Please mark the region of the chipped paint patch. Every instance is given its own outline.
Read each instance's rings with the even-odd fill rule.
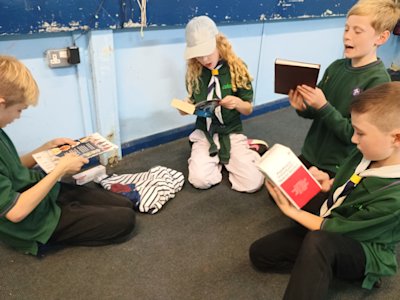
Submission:
[[[81,26],[79,22],[74,21],[70,21],[69,26],[63,26],[54,21],[50,23],[49,23],[45,21],[39,25],[39,32],[66,32],[78,30],[84,30],[86,31],[90,29],[88,25],[83,25]]]
[[[124,22],[123,24],[123,28],[135,28],[143,26],[139,23],[137,22],[133,22],[130,18],[128,22]]]

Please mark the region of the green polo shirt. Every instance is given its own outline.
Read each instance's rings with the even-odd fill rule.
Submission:
[[[12,208],[18,200],[20,194],[34,185],[44,177],[40,172],[26,168],[21,162],[17,152],[13,144],[4,131],[0,128],[0,233],[0,240],[6,244],[20,251],[36,255],[38,248],[37,242],[46,243],[56,228],[61,212],[60,208],[56,205],[56,201],[59,191],[59,185],[57,184],[52,188],[48,194],[32,212],[24,219],[20,222],[14,223],[8,220],[5,216]]]

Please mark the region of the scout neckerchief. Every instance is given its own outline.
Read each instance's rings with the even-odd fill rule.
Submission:
[[[331,210],[337,207],[342,204],[345,199],[355,188],[359,184],[363,177],[363,173],[362,172],[366,170],[369,166],[371,162],[367,160],[363,159],[357,167],[354,173],[346,183],[336,189],[328,198],[321,207],[320,212],[320,216],[325,217],[330,216]]]
[[[223,63],[219,62],[216,67],[215,69],[211,70],[211,77],[208,85],[207,96],[207,100],[212,100],[216,98],[218,99],[222,99],[221,88],[219,80],[219,69],[222,67]],[[214,111],[214,113],[219,122],[222,124],[224,123],[223,120],[220,106],[217,106]],[[212,118],[206,118],[207,130],[208,131],[210,131],[211,124],[212,122]]]

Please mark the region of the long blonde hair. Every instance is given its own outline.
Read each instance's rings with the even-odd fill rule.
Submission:
[[[225,60],[228,65],[230,70],[232,90],[236,92],[238,88],[251,89],[251,84],[250,84],[253,79],[250,74],[245,64],[234,52],[232,48],[231,44],[228,40],[223,34],[220,33],[216,35],[216,39],[217,49],[219,53],[220,59]],[[195,59],[197,58],[193,58],[187,61],[186,83],[187,89],[189,96],[199,92],[199,80],[202,70],[202,65]]]
[[[39,90],[36,82],[32,75],[26,66],[15,58],[10,56],[4,56],[0,55],[0,97],[6,99],[6,106],[10,106],[16,104],[23,103],[27,105],[37,105],[39,94]]]

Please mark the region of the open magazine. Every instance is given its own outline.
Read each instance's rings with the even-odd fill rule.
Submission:
[[[68,153],[75,153],[79,155],[83,156],[87,158],[91,158],[99,155],[103,153],[109,152],[118,148],[118,146],[112,143],[98,133],[94,133],[87,136],[76,140],[76,144],[72,146],[68,144],[63,145],[47,150],[33,154],[33,157],[39,166],[47,173],[51,172],[55,167],[59,159],[63,156]]]

